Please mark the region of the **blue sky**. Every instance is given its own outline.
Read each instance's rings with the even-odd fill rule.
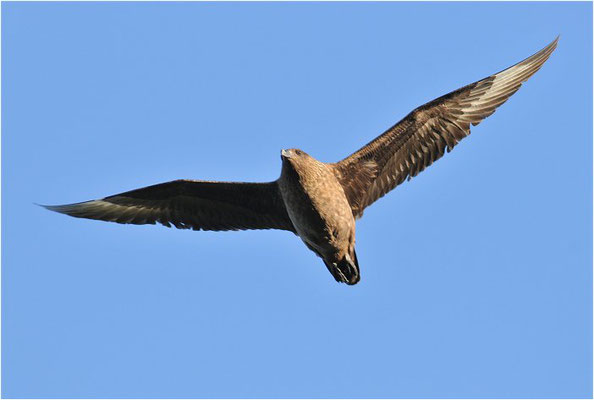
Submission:
[[[2,3],[2,397],[587,397],[592,395],[592,5],[587,3],[310,3],[292,4],[104,3]],[[357,228],[357,250],[363,281],[353,288],[335,283],[321,261],[292,234],[280,231],[218,232],[181,231],[158,226],[130,226],[75,219],[36,207],[32,203],[57,204],[83,201],[178,178],[265,182],[279,177],[281,148],[299,147],[322,161],[336,161],[362,146],[422,103],[516,63],[543,47],[561,33],[558,51],[527,84],[450,154],[367,209]]]

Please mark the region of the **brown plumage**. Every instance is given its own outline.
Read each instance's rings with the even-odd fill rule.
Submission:
[[[542,66],[557,46],[558,37],[542,50],[514,66],[438,98],[416,109],[380,136],[340,162],[331,164],[320,162],[298,149],[283,150],[281,175],[278,180],[268,183],[244,183],[179,180],[138,189],[97,200],[67,205],[43,206],[48,209],[73,216],[128,224],[153,224],[158,223],[183,229],[208,230],[281,229],[296,233],[310,249],[323,259],[326,266],[337,281],[353,285],[360,280],[359,267],[355,250],[355,219],[361,217],[365,208],[407,179],[411,179],[449,151],[461,140],[470,134],[470,126],[476,126],[518,90],[520,86]]]

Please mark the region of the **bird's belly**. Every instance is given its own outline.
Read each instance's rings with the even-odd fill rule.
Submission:
[[[289,216],[298,234],[308,247],[324,258],[336,256],[344,251],[354,239],[355,224],[351,209],[342,189],[336,185],[326,185],[322,187],[309,187],[307,191],[303,186],[288,188],[283,192],[283,196]]]

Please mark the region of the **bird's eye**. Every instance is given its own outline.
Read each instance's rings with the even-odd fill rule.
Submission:
[[[302,151],[300,150],[296,150],[296,154],[300,156],[302,155]]]

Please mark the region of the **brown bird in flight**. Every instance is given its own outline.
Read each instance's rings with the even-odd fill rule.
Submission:
[[[475,126],[491,114],[513,94],[543,65],[557,46],[558,38],[536,54],[507,69],[454,91],[417,108],[381,135],[348,157],[336,163],[322,163],[299,149],[281,150],[282,167],[281,174],[277,181],[266,183],[249,183],[178,180],[138,189],[96,200],[73,204],[43,207],[75,217],[129,224],[160,224],[185,229],[218,231],[256,229],[280,229],[293,232],[301,238],[307,247],[321,258],[336,281],[354,285],[361,279],[355,248],[355,220],[362,216],[364,209],[401,183],[415,176],[452,149],[461,140],[470,134],[470,125]]]

